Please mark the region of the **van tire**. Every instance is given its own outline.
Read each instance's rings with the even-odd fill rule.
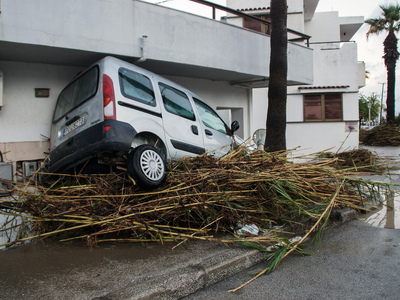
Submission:
[[[166,178],[166,163],[161,153],[154,147],[150,145],[141,145],[134,149],[129,153],[128,158],[127,165],[128,173],[136,182],[139,187],[145,189],[153,189],[163,184]]]

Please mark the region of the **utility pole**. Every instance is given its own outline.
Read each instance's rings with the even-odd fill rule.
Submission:
[[[380,83],[378,84],[382,84],[381,102],[380,109],[380,116],[379,125],[383,124],[382,123],[382,118],[383,120],[382,116],[383,104],[383,99],[384,89],[385,83]]]
[[[369,113],[368,120],[368,127],[372,126],[371,125],[371,110],[372,104],[371,102],[367,102],[369,103],[367,104]]]

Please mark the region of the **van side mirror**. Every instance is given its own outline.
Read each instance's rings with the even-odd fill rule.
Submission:
[[[231,126],[231,130],[232,134],[237,131],[240,127],[240,125],[238,121],[233,121],[235,122],[232,122]]]

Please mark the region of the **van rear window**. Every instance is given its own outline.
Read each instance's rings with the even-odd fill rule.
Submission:
[[[119,75],[121,90],[122,95],[125,97],[142,103],[148,105],[155,107],[156,103],[155,97],[152,85],[150,79],[143,75],[133,71],[123,68],[119,68]]]
[[[59,95],[54,114],[53,121],[56,122],[66,115],[68,113],[83,103],[87,100],[91,98],[96,94],[98,86],[98,76],[99,71],[97,65],[79,77],[65,88]]]

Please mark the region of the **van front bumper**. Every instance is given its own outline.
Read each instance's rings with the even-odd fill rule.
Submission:
[[[89,128],[84,131],[73,136],[69,139],[52,150],[49,155],[49,172],[54,173],[62,171],[67,171],[84,162],[96,156],[101,153],[128,153],[130,150],[132,142],[137,133],[135,129],[128,123],[112,120],[107,120]],[[107,131],[104,129],[110,127]]]

